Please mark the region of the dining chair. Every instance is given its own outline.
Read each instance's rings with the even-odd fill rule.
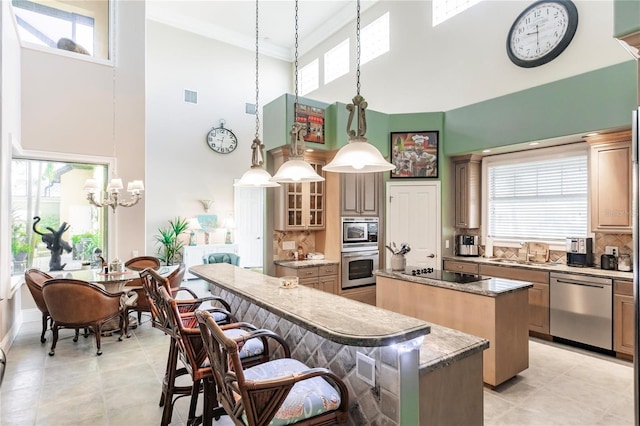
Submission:
[[[316,425],[324,425],[346,423],[348,416],[348,389],[339,377],[326,368],[310,368],[301,362],[287,357],[269,361],[247,368],[242,362],[240,356],[242,344],[226,335],[222,327],[218,325],[211,314],[198,309],[194,314],[198,320],[202,339],[216,385],[218,402],[236,425],[255,426],[293,424]]]
[[[42,293],[42,287],[45,281],[54,278],[46,273],[37,269],[30,269],[24,272],[25,281],[37,307],[42,312],[42,331],[40,341],[46,343],[45,334],[48,327],[48,323],[51,322],[49,312]]]
[[[135,292],[138,296],[135,304],[128,308],[126,313],[127,317],[132,310],[137,312],[138,325],[141,321],[143,312],[150,312],[150,307],[145,292],[142,286],[141,278],[137,278],[128,282],[125,287],[137,287],[129,291]],[[138,256],[132,258],[125,262],[125,267],[130,270],[139,271],[149,268],[156,270],[160,268],[161,264],[160,260],[156,257],[152,256]]]
[[[52,330],[54,335],[49,355],[54,356],[58,337],[58,329],[63,328],[76,328],[76,342],[79,328],[85,327],[92,330],[96,339],[97,355],[102,355],[100,338],[103,324],[108,321],[116,318],[120,318],[120,340],[126,327],[121,295],[109,293],[96,286],[85,281],[67,278],[48,279],[42,287],[42,291],[45,303],[53,320]]]

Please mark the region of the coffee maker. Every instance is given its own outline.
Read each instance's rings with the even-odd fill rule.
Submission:
[[[479,236],[469,235],[458,235],[456,238],[456,248],[458,256],[464,256],[475,257],[479,256]]]
[[[566,239],[567,264],[568,266],[587,267],[593,265],[593,239],[585,237],[571,237]]]

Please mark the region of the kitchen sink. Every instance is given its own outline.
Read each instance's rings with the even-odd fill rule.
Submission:
[[[549,267],[556,266],[556,263],[542,262],[529,261],[525,261],[517,259],[511,259],[501,258],[499,259],[494,259],[490,261],[493,262],[506,264],[523,265],[539,266],[544,267]]]

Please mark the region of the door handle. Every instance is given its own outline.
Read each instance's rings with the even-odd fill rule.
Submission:
[[[426,257],[430,258],[435,258],[436,257],[435,254],[431,254]]]
[[[258,240],[262,238],[259,236],[255,239],[259,239]]]

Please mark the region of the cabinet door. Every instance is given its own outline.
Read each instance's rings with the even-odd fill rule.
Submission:
[[[380,191],[381,187],[380,180],[381,173],[366,173],[358,175],[359,185],[360,214],[364,216],[378,216],[379,214]]]
[[[634,353],[634,300],[632,296],[616,294],[614,296],[614,350],[617,352],[633,355]]]
[[[533,283],[533,288],[530,288],[528,293],[529,305],[529,330],[545,334],[550,334],[549,323],[549,284],[539,283]]]
[[[455,163],[455,186],[456,190],[455,199],[455,226],[459,228],[465,228],[468,226],[467,207],[467,199],[468,195],[466,182],[468,178],[468,163]]]
[[[357,179],[359,174],[349,173],[345,173],[341,175],[341,216],[357,216],[360,214],[359,209],[359,204],[358,196],[359,198]]]
[[[338,278],[336,274],[332,276],[322,276],[318,279],[319,284],[318,288],[323,291],[334,294],[337,294],[338,284]]]
[[[468,155],[454,158],[455,180],[455,226],[458,228],[478,228],[480,225],[480,178],[481,174],[480,159],[482,157],[475,155]]]
[[[631,144],[629,131],[602,135],[598,138],[586,138],[591,142],[596,142],[591,145],[590,152],[590,173],[591,214],[592,232],[611,232],[630,233],[632,222],[632,199],[631,184],[632,180],[631,157]]]
[[[308,208],[305,219],[307,219],[305,225],[310,229],[324,229],[325,227],[324,203],[325,197],[325,181],[320,182],[313,182],[309,183],[308,200],[307,204]],[[316,161],[314,162],[308,161],[319,175],[324,176],[323,169],[324,163]]]

